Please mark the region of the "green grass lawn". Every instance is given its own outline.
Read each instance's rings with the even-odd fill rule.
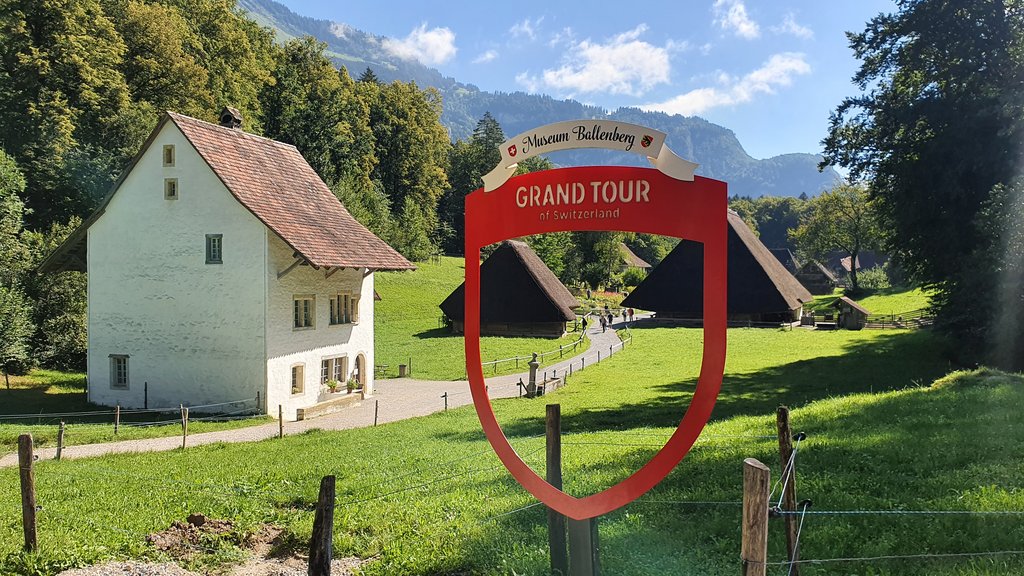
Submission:
[[[439,263],[417,263],[418,271],[402,273],[380,273],[375,275],[375,287],[382,299],[375,306],[375,363],[389,365],[388,374],[392,377],[396,376],[399,364],[412,364],[413,377],[423,380],[455,380],[465,378],[464,342],[461,334],[456,334],[441,326],[441,312],[438,305],[463,282],[464,268],[462,258],[442,257]],[[579,332],[570,332],[561,339],[482,337],[481,342],[482,362],[551,351],[578,340]],[[500,364],[496,374],[502,374],[526,371],[521,361],[518,367],[513,363]],[[558,355],[547,357],[547,363],[558,361]],[[589,343],[586,339],[577,352],[585,350]],[[488,374],[495,374],[493,369],[485,367]]]
[[[887,510],[1024,511],[1024,429],[1017,411],[1024,402],[1024,377],[982,370],[942,377],[948,370],[937,337],[926,331],[821,332],[732,329],[724,387],[710,424],[685,461],[646,497],[601,519],[601,558],[604,574],[738,574],[742,459],[755,456],[779,472],[773,413],[778,404],[791,405],[794,429],[808,432],[798,456],[798,499],[812,498],[815,511]],[[144,543],[144,536],[194,512],[235,521],[233,533],[206,540],[190,564],[215,564],[241,557],[237,544],[264,522],[287,528],[286,546],[301,549],[309,539],[318,482],[325,473],[338,475],[334,544],[336,557],[354,555],[371,560],[363,568],[365,575],[547,574],[545,511],[507,475],[483,439],[474,410],[465,408],[369,429],[314,433],[251,444],[217,445],[159,454],[125,455],[37,464],[41,553],[21,554],[16,469],[0,470],[0,522],[0,572],[52,574],[60,568],[112,557],[159,557]],[[566,388],[535,400],[513,399],[495,402],[495,411],[520,454],[540,472],[544,461],[542,416],[547,402],[562,404],[565,490],[576,495],[592,493],[620,480],[644,463],[671,433],[685,409],[699,366],[700,331],[662,328],[633,331],[633,347],[575,375]],[[1019,515],[808,515],[800,538],[805,559],[1018,550],[1024,531]],[[984,558],[850,562],[801,566],[802,574],[943,575],[1021,574],[1024,564],[1020,555]],[[784,537],[780,520],[771,521],[770,561],[782,560]]]
[[[892,288],[880,290],[869,291],[858,299],[859,303],[874,314],[898,314],[921,309],[929,307],[930,292],[917,288],[912,289],[898,288]]]
[[[852,298],[873,314],[899,314],[923,309],[929,307],[930,292],[919,288],[909,288],[902,287],[873,290],[865,290]],[[805,308],[809,311],[831,311],[833,302],[845,293],[841,289],[837,289],[833,294],[816,296]]]
[[[10,376],[11,389],[0,388],[0,453],[17,450],[18,435],[31,432],[36,446],[56,446],[60,420],[66,421],[65,445],[74,445],[179,435],[181,430],[179,413],[159,413],[155,412],[133,413],[126,411],[121,416],[121,425],[115,436],[113,426],[114,416],[110,408],[88,403],[86,393],[86,375],[81,373],[68,373],[50,370],[34,370],[28,376]],[[207,414],[194,413],[189,423],[189,433],[197,433],[237,428],[268,422],[270,418],[260,417],[214,421],[204,421],[197,418],[210,418]],[[14,418],[10,415],[39,414],[34,418]],[[106,412],[92,415],[73,415],[81,412]],[[153,425],[159,421],[167,421],[166,425]],[[63,416],[48,416],[53,414],[72,414]]]

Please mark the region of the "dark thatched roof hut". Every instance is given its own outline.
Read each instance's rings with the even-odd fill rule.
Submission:
[[[728,213],[728,318],[730,322],[763,322],[778,323],[798,320],[804,303],[809,302],[813,297],[765,247],[735,212]],[[703,315],[703,247],[701,243],[683,240],[622,303],[622,306],[654,311],[659,318],[701,319]]]
[[[567,323],[576,320],[574,309],[580,306],[577,300],[526,243],[512,240],[503,242],[481,266],[481,335],[561,337],[565,332]],[[465,284],[461,284],[439,306],[456,332],[462,332],[464,327],[464,298]]]

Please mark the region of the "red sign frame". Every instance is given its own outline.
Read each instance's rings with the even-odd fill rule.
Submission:
[[[531,173],[512,178],[493,191],[476,190],[465,198],[465,348],[467,373],[475,407],[486,436],[501,461],[520,484],[547,506],[568,517],[581,520],[599,516],[630,503],[660,482],[685,457],[709,419],[721,385],[726,353],[726,326],[727,184],[698,176],[692,181],[677,180],[651,168],[607,166],[562,168]],[[636,232],[672,236],[702,243],[704,248],[703,356],[697,387],[676,431],[648,463],[621,482],[597,494],[577,498],[553,487],[522,460],[509,442],[495,417],[485,383],[480,353],[480,248],[503,240],[547,232],[601,230]]]

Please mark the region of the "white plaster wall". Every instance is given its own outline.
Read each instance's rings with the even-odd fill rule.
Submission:
[[[90,400],[108,406],[142,407],[144,382],[148,382],[149,407],[206,404],[256,398],[257,391],[264,395],[265,369],[265,336],[266,228],[230,194],[173,123],[168,121],[109,203],[105,212],[88,231],[89,342],[88,375]],[[129,354],[129,390],[117,390],[110,387],[110,354]],[[205,234],[223,234],[223,264],[205,264]],[[164,199],[164,178],[178,178],[179,199]],[[162,167],[162,145],[175,144],[175,167]]]
[[[279,280],[276,275],[294,262],[293,250],[273,233],[268,233],[267,366],[267,411],[276,416],[278,404],[283,406],[285,420],[295,420],[297,409],[315,404],[321,391],[321,363],[323,359],[347,356],[349,372],[354,369],[357,356],[362,353],[366,359],[365,394],[371,396],[373,388],[373,322],[373,274],[364,277],[364,269],[339,270],[326,279],[324,270],[315,270],[308,266],[298,266]],[[360,292],[358,324],[330,325],[329,297],[341,291]],[[315,329],[293,329],[293,295],[315,294]],[[291,366],[303,363],[305,380],[302,394],[291,394]]]

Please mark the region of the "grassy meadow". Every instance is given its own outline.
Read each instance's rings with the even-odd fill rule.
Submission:
[[[774,480],[780,469],[774,436],[774,407],[790,404],[794,428],[809,435],[799,449],[797,497],[813,499],[813,510],[1024,512],[1023,429],[1016,411],[1024,401],[1024,377],[983,370],[948,374],[942,343],[927,331],[826,332],[732,329],[724,386],[710,424],[682,464],[644,498],[601,519],[601,558],[604,574],[738,574],[742,459],[754,456],[772,467]],[[301,551],[309,537],[319,478],[326,474],[338,475],[338,507],[335,513],[335,557],[359,556],[364,575],[546,574],[547,562],[545,511],[503,470],[484,439],[471,406],[434,415],[367,429],[309,434],[251,444],[217,445],[159,454],[120,455],[88,460],[37,463],[36,475],[40,506],[40,553],[21,554],[16,469],[0,469],[0,501],[12,503],[0,511],[0,573],[52,574],[61,568],[113,557],[161,558],[143,539],[194,512],[234,521],[232,533],[202,541],[186,564],[199,568],[241,559],[240,544],[266,522],[286,529],[282,548]],[[537,471],[543,471],[543,411],[548,402],[562,404],[565,490],[576,495],[590,494],[617,482],[648,460],[672,431],[685,409],[698,370],[700,333],[697,329],[633,329],[634,346],[572,377],[569,386],[543,398],[498,400],[494,409],[517,450]],[[804,559],[1017,550],[1024,527],[1016,514],[815,515],[806,516],[800,540]],[[802,574],[942,575],[1020,574],[1024,569],[1021,556],[1001,556],[807,564]],[[781,520],[771,521],[770,561],[783,560],[784,541]]]
[[[441,325],[442,313],[438,307],[443,300],[463,282],[464,266],[462,258],[442,257],[439,263],[417,263],[418,269],[412,272],[375,274],[375,287],[382,299],[375,305],[375,363],[388,365],[388,376],[395,377],[399,365],[412,363],[413,377],[423,380],[457,380],[465,378],[464,342],[461,334],[456,334]],[[551,351],[579,340],[579,332],[571,331],[561,339],[481,337],[481,351],[483,362]],[[521,361],[518,370],[513,362],[498,365],[497,375],[525,371]],[[585,340],[577,352],[585,350],[589,342]],[[551,356],[547,363],[558,361],[558,356]],[[496,374],[490,367],[485,367],[488,374]]]
[[[893,288],[864,290],[852,298],[873,314],[899,314],[923,309],[929,307],[930,292],[920,288],[905,288],[897,287]],[[813,301],[805,307],[809,310],[819,310],[828,311],[832,309],[832,303],[845,293],[842,289],[837,289],[833,294],[816,296]]]

